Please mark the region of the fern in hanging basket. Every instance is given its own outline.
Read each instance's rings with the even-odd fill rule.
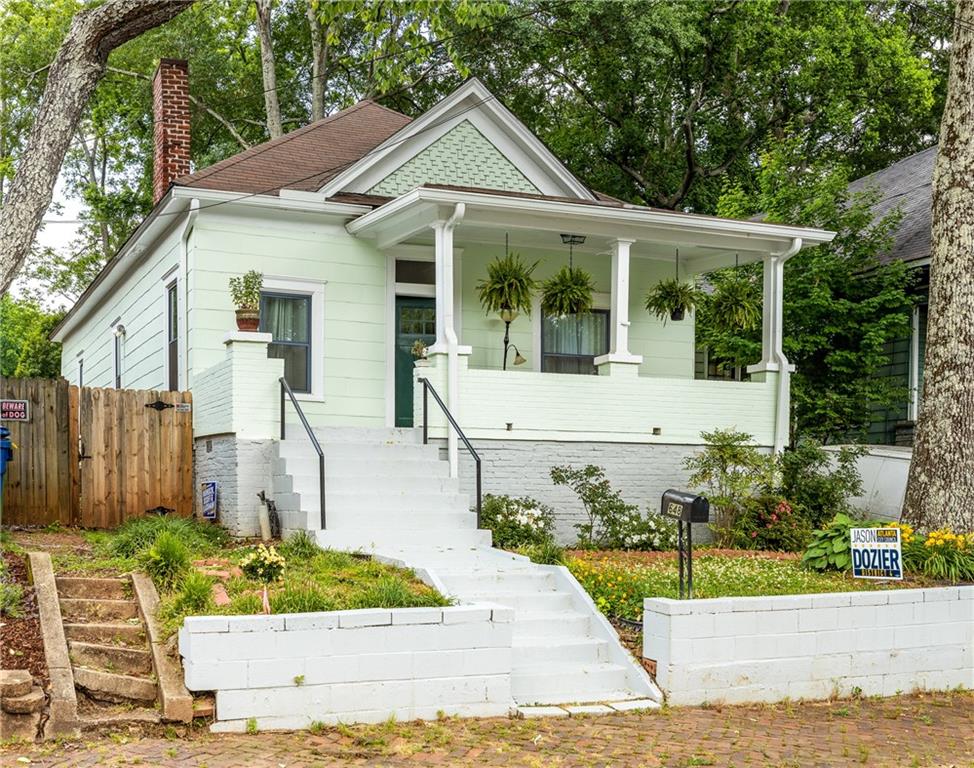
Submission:
[[[716,327],[730,330],[749,331],[757,327],[761,318],[761,301],[757,285],[745,275],[732,274],[725,277],[716,285],[713,294],[707,299],[710,317]]]
[[[497,257],[487,265],[487,278],[479,281],[477,287],[480,302],[487,313],[506,311],[530,314],[532,297],[537,284],[532,275],[538,264],[526,265],[517,253],[511,253],[501,257]]]
[[[554,316],[580,315],[590,312],[593,303],[594,281],[590,273],[581,268],[566,265],[560,269],[558,273],[543,283],[541,306],[544,314]]]
[[[676,321],[683,319],[686,311],[692,311],[699,300],[697,288],[691,283],[672,278],[661,281],[651,288],[646,296],[645,306],[647,310],[665,322],[667,318]]]

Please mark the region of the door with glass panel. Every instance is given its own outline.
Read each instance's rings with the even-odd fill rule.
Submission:
[[[544,315],[542,319],[542,372],[578,374],[597,374],[594,358],[607,353],[609,349],[609,313],[605,310],[594,310],[587,314],[562,316]]]
[[[395,326],[396,345],[395,350],[395,411],[396,427],[412,427],[414,423],[413,419],[414,357],[412,352],[415,341],[422,341],[428,346],[434,343],[436,337],[435,298],[406,297],[396,297]]]
[[[311,295],[270,292],[261,292],[260,331],[271,334],[272,340],[268,347],[268,358],[284,359],[284,378],[295,393],[310,393],[312,389],[311,372],[312,368]]]

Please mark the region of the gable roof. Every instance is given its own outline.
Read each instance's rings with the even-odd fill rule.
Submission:
[[[175,181],[176,186],[247,193],[276,195],[283,188],[307,191],[314,191],[362,158],[370,151],[411,122],[411,118],[366,99],[341,111],[277,138],[258,145]]]
[[[932,177],[937,154],[937,145],[903,159],[882,170],[854,181],[849,186],[849,191],[853,193],[875,188],[879,189],[881,197],[873,207],[876,221],[898,208],[902,210],[903,218],[895,234],[893,245],[888,252],[880,255],[880,262],[887,263],[898,260],[907,262],[925,259],[930,256],[931,236]]]
[[[349,167],[322,185],[319,191],[328,198],[341,192],[376,193],[381,182],[400,170],[444,136],[465,123],[471,126],[511,165],[523,176],[528,184],[541,194],[588,200],[596,199],[595,193],[568,169],[563,162],[494,95],[476,78],[470,78],[461,86]],[[443,179],[424,179],[421,183]]]

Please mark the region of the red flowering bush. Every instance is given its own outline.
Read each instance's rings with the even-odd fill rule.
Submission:
[[[756,497],[749,500],[743,512],[738,517],[733,529],[734,544],[739,548],[795,552],[804,550],[812,536],[812,527],[802,512],[783,497],[769,494]]]

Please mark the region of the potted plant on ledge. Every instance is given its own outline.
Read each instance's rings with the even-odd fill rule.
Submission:
[[[509,253],[488,264],[488,277],[478,283],[477,288],[481,303],[487,313],[497,312],[505,324],[503,369],[506,370],[507,355],[510,346],[509,329],[511,322],[522,312],[530,314],[532,297],[536,284],[533,275],[537,262],[529,266],[523,262],[517,253]]]
[[[263,280],[262,274],[254,269],[242,275],[230,278],[229,287],[232,300],[236,308],[236,323],[239,331],[255,331],[259,330],[260,312],[260,299]]]
[[[658,282],[647,294],[645,305],[646,309],[664,322],[668,318],[674,321],[679,321],[683,320],[687,311],[692,311],[697,304],[698,296],[696,287],[691,283],[672,278]]]

